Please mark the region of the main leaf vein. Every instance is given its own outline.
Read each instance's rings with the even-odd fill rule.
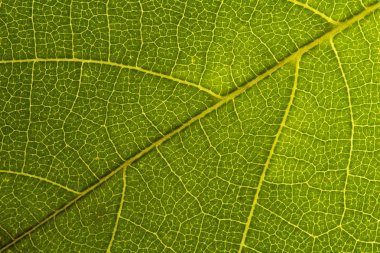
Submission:
[[[70,207],[83,197],[90,193],[119,172],[120,171],[126,168],[152,150],[168,140],[172,137],[225,104],[242,94],[256,84],[271,75],[283,66],[300,58],[305,53],[317,46],[333,37],[337,34],[341,32],[380,8],[380,1],[379,3],[374,4],[345,22],[337,26],[333,29],[317,39],[302,47],[288,57],[284,59],[254,79],[225,96],[213,105],[189,120],[171,132],[165,135],[142,150],[134,156],[125,161],[125,162],[95,183],[83,191],[65,205],[47,216],[42,220],[10,242],[0,249],[1,253],[24,238]],[[162,74],[158,74],[148,70],[144,70],[138,67],[124,66],[126,65],[115,63],[107,63],[102,61],[75,59],[67,59],[64,61],[83,62],[105,64],[109,64],[115,66],[133,69],[176,81],[176,78],[169,77]],[[62,61],[62,59],[28,59],[24,60],[18,60],[0,61],[0,63],[33,62],[34,61]]]

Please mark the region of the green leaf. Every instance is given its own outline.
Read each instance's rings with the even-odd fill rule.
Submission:
[[[380,205],[380,154],[380,2],[375,0],[261,0],[247,1],[59,0],[2,0],[0,7],[0,252],[380,252]]]

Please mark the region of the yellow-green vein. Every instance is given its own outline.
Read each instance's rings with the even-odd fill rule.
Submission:
[[[308,10],[321,17],[330,23],[334,25],[336,25],[340,24],[340,22],[335,20],[323,13],[316,9],[312,7],[307,4],[300,2],[297,0],[286,0],[294,4],[302,7]]]
[[[352,157],[353,145],[355,126],[353,114],[352,105],[351,94],[347,79],[345,74],[343,68],[338,52],[333,41],[333,38],[331,38],[330,41],[331,46],[333,50],[338,63],[341,74],[346,88],[348,99],[350,117],[351,125],[350,147],[349,152],[349,156],[347,165],[346,170],[346,174],[344,187],[343,192],[343,201],[344,207],[340,223],[341,226],[345,216],[345,212],[347,208],[346,199],[346,193],[348,181],[348,179],[350,175],[350,168]]]
[[[0,61],[0,64],[13,63],[39,62],[74,62],[94,64],[108,65],[127,69],[134,70],[148,74],[154,76],[169,80],[196,88],[218,99],[222,99],[222,96],[198,84],[194,83],[174,77],[156,72],[139,67],[122,64],[109,61],[95,60],[75,58],[36,58],[34,59],[7,60]]]
[[[251,223],[254,212],[257,205],[260,192],[265,179],[266,174],[273,156],[280,136],[281,136],[282,130],[286,123],[290,110],[292,106],[297,88],[299,69],[299,64],[301,57],[296,60],[295,67],[295,73],[294,82],[290,97],[289,102],[285,111],[277,133],[274,139],[272,146],[261,174],[255,195],[252,204],[250,212],[248,217],[240,244],[239,253],[242,252],[243,248],[244,248],[247,236]]]
[[[124,199],[125,199],[125,194],[127,185],[126,180],[126,169],[123,169],[122,178],[123,176],[123,184],[122,191],[119,208],[117,214],[112,234],[110,241],[108,245],[107,252],[110,253],[111,251],[112,246],[115,239],[115,237],[118,227],[122,211]]]
[[[171,132],[163,136],[158,140],[154,142],[134,156],[125,161],[125,162],[95,183],[83,191],[65,205],[47,216],[41,221],[0,249],[1,252],[9,248],[28,235],[68,208],[77,201],[85,196],[101,185],[117,173],[142,157],[156,147],[168,140],[173,136],[185,129],[197,121],[201,119],[226,103],[237,97],[256,84],[271,75],[276,71],[288,63],[293,61],[320,44],[328,40],[352,25],[380,8],[380,2],[379,2],[363,10],[362,12],[336,27],[332,30],[314,41],[302,47],[294,53],[246,84],[225,96],[219,101],[207,109],[189,120]],[[26,61],[28,62],[32,62],[35,60],[18,60],[18,62]],[[123,65],[114,63],[116,66]],[[81,62],[81,60],[77,59],[75,61]],[[6,61],[0,61],[0,63],[5,63]],[[13,61],[7,61],[11,63]]]
[[[48,183],[66,190],[67,191],[77,194],[80,194],[80,192],[74,190],[68,187],[55,182],[50,180],[46,178],[40,177],[35,175],[22,172],[11,171],[7,170],[0,170],[0,173],[16,175],[17,176],[23,176],[35,179]]]
[[[9,238],[13,239],[12,235],[4,228],[0,225],[0,229],[6,233],[9,237]],[[0,6],[1,8],[1,3]]]

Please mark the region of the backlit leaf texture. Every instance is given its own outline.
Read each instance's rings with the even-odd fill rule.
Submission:
[[[380,252],[380,2],[375,0],[191,0],[183,1],[149,0],[1,0],[0,8],[0,252]]]

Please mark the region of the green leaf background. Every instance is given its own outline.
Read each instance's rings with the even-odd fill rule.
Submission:
[[[373,0],[204,0],[171,1],[163,0],[1,0],[0,8],[0,252],[380,252],[380,10],[380,2]]]

